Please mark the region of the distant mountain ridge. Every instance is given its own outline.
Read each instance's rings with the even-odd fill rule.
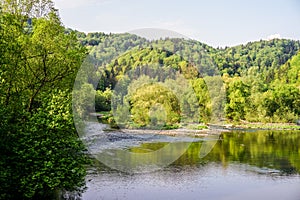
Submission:
[[[215,48],[195,40],[189,40],[172,38],[150,41],[144,38],[129,33],[115,34],[107,34],[99,32],[85,34],[81,32],[76,32],[79,40],[81,44],[87,47],[90,53],[97,61],[97,66],[102,66],[109,63],[114,59],[128,51],[133,50],[142,49],[148,47],[152,47],[164,49],[179,55],[191,63],[200,63],[199,59],[203,60],[202,56],[205,56],[210,65],[216,65],[222,74],[226,73],[232,76],[246,74],[251,67],[256,67],[259,72],[273,71],[278,69],[296,54],[300,49],[300,41],[285,39],[262,40],[239,45],[238,46],[222,48]],[[201,54],[199,58],[199,53]]]

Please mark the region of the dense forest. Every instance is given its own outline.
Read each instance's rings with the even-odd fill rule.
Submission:
[[[93,111],[111,111],[114,116],[109,121],[125,127],[177,127],[182,123],[206,123],[216,121],[238,122],[242,121],[257,122],[294,122],[299,119],[300,109],[300,42],[284,39],[263,40],[233,47],[215,48],[197,41],[177,38],[167,38],[151,41],[132,34],[83,33],[66,28],[62,24],[58,13],[51,0],[27,1],[2,0],[0,6],[0,153],[0,199],[50,199],[62,191],[81,191],[85,184],[86,164],[90,163],[86,150],[75,129],[72,106],[72,97],[84,106],[75,107],[75,112],[88,114]],[[91,64],[86,73],[80,80],[82,87],[73,92],[74,84],[78,71],[84,62]],[[94,106],[86,103],[88,98],[95,99]]]
[[[0,20],[0,119],[0,199],[52,199],[63,191],[81,191],[85,183],[86,165],[89,161],[85,147],[79,138],[73,122],[71,94],[75,77],[78,69],[87,52],[86,48],[81,45],[74,32],[66,34],[57,12],[51,1],[5,1],[1,1]]]
[[[150,41],[132,34],[123,34],[85,33],[77,32],[78,37],[82,45],[86,46],[89,51],[97,70],[92,73],[97,74],[100,81],[96,88],[96,111],[107,111],[111,110],[110,99],[117,84],[122,83],[124,78],[138,79],[145,75],[152,79],[152,83],[148,81],[148,85],[157,82],[162,82],[170,88],[172,84],[168,83],[175,76],[166,78],[166,74],[170,74],[170,70],[174,70],[173,74],[182,74],[194,91],[197,98],[198,122],[208,122],[212,120],[213,110],[212,100],[208,86],[209,77],[220,76],[225,84],[226,97],[224,102],[219,102],[219,110],[224,109],[226,120],[237,122],[245,120],[251,122],[289,122],[294,123],[299,117],[300,107],[299,94],[299,58],[300,42],[286,39],[263,40],[232,47],[220,48],[214,48],[197,41],[177,38],[168,38]],[[133,125],[144,126],[150,123],[151,119],[144,116],[145,121],[136,122],[135,109],[136,101],[134,97],[136,95],[141,97],[149,94],[126,94],[121,97],[131,105],[127,109],[132,112]],[[192,110],[185,109],[188,100],[181,96],[183,99],[178,109],[168,113],[176,112],[184,115]],[[159,102],[155,102],[143,108],[142,113],[148,113],[152,106]],[[129,75],[134,72],[135,76]],[[116,117],[120,114],[114,113]]]

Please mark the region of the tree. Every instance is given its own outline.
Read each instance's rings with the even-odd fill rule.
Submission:
[[[180,121],[180,106],[178,100],[175,95],[171,91],[159,84],[147,84],[149,85],[144,85],[136,90],[136,91],[130,98],[131,108],[131,112],[133,116],[133,121],[139,125],[144,126],[151,125],[155,127],[158,126],[171,125]]]
[[[54,91],[46,96],[41,106],[33,113],[27,116],[26,120],[17,118],[22,117],[27,113],[10,113],[9,111],[1,110],[1,116],[6,116],[1,118],[1,146],[0,166],[1,174],[0,179],[1,183],[0,196],[1,199],[50,199],[58,192],[62,190],[73,191],[81,191],[85,183],[84,178],[86,173],[83,165],[87,163],[84,145],[77,136],[73,123],[70,99],[70,93],[57,90]]]
[[[248,102],[248,98],[250,94],[249,86],[244,83],[243,82],[240,78],[234,78],[229,84],[227,87],[227,102],[225,106],[226,114],[228,118],[237,121],[243,119],[245,119],[245,115],[247,111]]]
[[[46,13],[40,18],[32,18],[32,25],[23,20],[27,18],[26,13],[34,15],[33,8],[38,8],[41,3],[51,1],[6,1],[2,2],[1,6],[12,5],[15,10],[5,9],[0,16],[0,40],[1,50],[0,83],[1,81],[0,94],[0,178],[1,185],[0,192],[0,199],[50,199],[55,192],[63,190],[80,190],[84,183],[85,170],[84,166],[88,161],[83,144],[79,139],[73,124],[73,118],[71,110],[71,90],[76,73],[85,54],[85,49],[81,47],[74,33],[66,34],[57,13],[52,11]],[[27,10],[27,3],[31,3],[29,8]]]
[[[264,102],[264,106],[266,109],[266,115],[269,117],[273,117],[273,120],[279,122],[293,122],[298,119],[300,112],[300,93],[299,88],[297,88],[291,85],[276,84],[272,90],[268,91],[270,95],[266,98]]]
[[[12,14],[21,18],[28,18],[28,17],[32,18],[36,18],[47,17],[49,13],[55,10],[54,5],[54,3],[50,0],[21,0],[23,1],[17,0],[2,0],[1,2],[1,6],[5,12],[11,13]]]
[[[98,111],[110,111],[111,109],[111,103],[112,93],[111,89],[107,88],[106,89],[103,93],[101,90],[96,91],[95,102],[95,110]]]
[[[204,79],[200,78],[192,81],[193,88],[195,92],[196,96],[198,100],[199,110],[200,117],[199,121],[204,122],[209,122],[211,118],[211,101],[208,89]]]

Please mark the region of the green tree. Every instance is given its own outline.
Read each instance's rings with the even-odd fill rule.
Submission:
[[[98,111],[110,111],[111,109],[111,103],[112,93],[111,89],[107,88],[106,89],[103,93],[101,90],[96,91],[95,102],[95,110]]]
[[[137,89],[135,93],[130,97],[131,109],[132,116],[134,122],[141,126],[153,125],[154,127],[158,125],[171,125],[180,121],[180,105],[178,100],[176,96],[169,90],[163,86],[159,84],[149,84],[141,87]]]
[[[1,184],[0,199],[50,199],[55,192],[63,190],[80,190],[84,184],[85,170],[85,165],[88,161],[83,144],[79,139],[73,124],[73,118],[71,110],[71,88],[82,59],[85,55],[85,49],[81,47],[74,33],[66,34],[64,29],[56,12],[50,9],[46,12],[37,10],[44,15],[36,15],[32,9],[39,8],[43,3],[51,5],[51,1],[1,1],[4,8],[0,16],[0,43],[1,47],[0,85],[0,173],[0,180]],[[27,20],[30,16],[34,16],[30,25]],[[15,10],[6,8],[10,4]],[[27,3],[32,3],[29,10]]]
[[[228,86],[227,87],[227,102],[225,106],[226,114],[228,118],[237,121],[243,119],[245,119],[245,115],[247,111],[247,107],[249,102],[247,98],[250,96],[249,86],[244,83],[240,78],[234,78],[234,79],[230,81]]]
[[[193,88],[195,92],[196,96],[198,100],[199,112],[199,117],[200,117],[199,121],[204,122],[209,122],[211,118],[211,101],[207,86],[204,80],[205,79],[200,78],[199,79],[193,80],[192,81]]]
[[[83,165],[87,163],[87,158],[85,154],[85,148],[77,135],[73,124],[70,97],[70,93],[57,90],[46,96],[41,106],[33,113],[26,115],[27,119],[15,119],[15,117],[24,117],[24,113],[17,114],[1,110],[1,116],[7,116],[3,119],[5,124],[1,124],[1,152],[0,165],[1,173],[0,180],[2,184],[0,189],[1,193],[0,198],[7,199],[29,199],[34,198],[38,199],[45,198],[53,198],[53,195],[62,190],[73,191],[81,191],[85,183],[84,179],[86,172]]]
[[[266,109],[266,115],[269,117],[273,117],[274,122],[293,122],[297,119],[298,119],[300,112],[300,93],[299,88],[297,88],[291,85],[277,84],[276,84],[273,89],[268,92],[271,94],[268,98],[266,98],[264,102],[264,106]]]

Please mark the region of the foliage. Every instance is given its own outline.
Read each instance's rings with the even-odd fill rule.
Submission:
[[[197,41],[172,38],[150,41],[132,34],[108,34],[96,32],[86,34],[63,27],[52,0],[36,0],[32,1],[2,0],[0,7],[0,149],[0,194],[0,199],[12,199],[49,198],[57,190],[81,190],[84,184],[85,166],[87,162],[85,150],[76,133],[71,112],[71,99],[70,95],[78,69],[87,52],[91,54],[86,62],[87,68],[80,75],[81,90],[75,90],[72,97],[76,99],[75,111],[81,115],[85,116],[94,111],[109,111],[113,106],[114,118],[110,116],[107,120],[117,127],[121,119],[128,119],[132,126],[168,128],[178,127],[178,123],[208,122],[216,118],[221,120],[225,109],[227,119],[239,122],[240,120],[270,122],[294,122],[299,119],[300,109],[300,52],[300,42],[286,39],[263,40],[228,48],[214,48]],[[217,88],[224,80],[226,87],[226,104],[222,99],[222,92]],[[111,104],[111,99],[124,106],[119,107]],[[120,94],[112,92],[116,86]],[[95,103],[89,100],[95,98]]]
[[[300,97],[300,93],[299,88],[297,88],[291,85],[283,85],[279,84],[274,86],[274,87],[271,91],[271,95],[270,97],[265,99],[264,106],[266,107],[267,111],[267,116],[273,116],[279,119],[280,121],[285,120],[288,122],[295,122],[300,113],[300,103],[299,99]]]
[[[259,72],[265,73],[265,81],[271,81],[274,75],[272,72],[285,63],[300,50],[300,42],[286,39],[275,39],[267,41],[263,40],[255,42],[250,42],[244,45],[240,45],[232,47],[220,48],[216,49],[200,42],[193,40],[188,40],[176,38],[169,38],[152,41],[147,40],[138,36],[129,34],[115,34],[93,33],[86,34],[78,32],[76,33],[81,41],[89,41],[91,38],[97,40],[97,44],[91,45],[87,42],[83,42],[89,49],[91,53],[97,61],[97,65],[103,67],[121,55],[129,51],[134,50],[143,49],[147,47],[168,51],[181,57],[188,62],[193,64],[203,76],[208,75],[213,75],[218,70],[223,74],[227,73],[230,75],[243,75],[252,67],[257,67]]]
[[[2,139],[4,138],[8,144],[0,144],[3,149],[2,153],[6,153],[1,157],[1,183],[3,183],[1,187],[1,193],[6,199],[27,198],[45,198],[53,195],[53,192],[63,189],[68,191],[79,190],[84,186],[85,169],[83,165],[87,164],[87,158],[84,152],[85,148],[79,139],[74,128],[70,100],[70,96],[69,92],[55,91],[45,99],[42,106],[33,113],[21,113],[13,117],[25,117],[29,119],[16,119],[14,124],[9,124],[10,130],[1,130],[2,134]]]
[[[198,101],[196,104],[199,105],[199,112],[200,116],[199,118],[201,122],[209,122],[210,120],[212,110],[211,109],[211,101],[206,83],[205,83],[204,79],[200,78],[199,79],[193,80],[192,83],[194,91],[197,97]]]
[[[97,32],[85,34],[86,33],[76,31],[77,36],[82,45],[86,46],[89,51],[91,56],[97,60],[97,66],[103,66],[109,63],[114,59],[120,55],[121,55],[127,51],[135,48],[136,47],[144,47],[149,42],[145,39],[128,33],[122,34],[108,34]],[[70,31],[72,30],[67,30]]]
[[[52,7],[52,1],[1,1],[5,9],[0,15],[0,43],[1,47],[0,78],[0,114],[1,118],[0,123],[0,180],[1,184],[0,199],[50,199],[54,193],[61,190],[80,191],[84,185],[85,165],[88,161],[83,144],[79,140],[74,127],[71,109],[71,102],[70,91],[79,66],[86,52],[85,48],[80,45],[74,33],[65,34],[65,29],[62,25],[56,11]]]
[[[247,111],[247,107],[249,103],[248,98],[250,94],[249,90],[249,86],[245,84],[238,78],[234,78],[229,84],[226,91],[227,91],[227,103],[225,108],[226,110],[227,117],[234,120],[245,119],[245,114]]]
[[[257,67],[257,71],[264,74],[264,81],[269,82],[273,80],[274,76],[273,71],[277,69],[284,64],[293,56],[300,50],[300,42],[284,39],[274,39],[267,41],[262,40],[257,42],[250,42],[245,45],[240,45],[222,50],[216,53],[213,57],[215,62],[218,66],[219,70],[223,73],[227,73],[230,75],[244,75],[250,67]]]
[[[277,79],[278,79],[283,83],[291,84],[295,84],[296,86],[300,86],[300,80],[299,82],[300,72],[300,52],[298,52],[298,54],[292,58],[278,69],[275,73],[276,80]]]
[[[95,102],[95,109],[97,112],[102,111],[110,111],[111,109],[111,104],[112,92],[110,88],[106,88],[106,90],[104,92],[100,90],[96,91]]]
[[[136,73],[134,79],[146,73],[151,78],[155,78],[159,81],[165,81],[168,76],[167,69],[174,70],[184,74],[185,79],[191,79],[198,101],[191,103],[199,105],[200,121],[205,122],[217,119],[219,120],[225,117],[222,113],[225,109],[227,119],[237,121],[242,120],[272,122],[289,122],[298,118],[296,103],[291,107],[277,109],[276,106],[284,106],[284,104],[272,104],[270,99],[273,94],[275,82],[282,85],[289,84],[299,88],[300,84],[299,79],[299,60],[300,56],[294,56],[300,51],[300,42],[287,39],[262,40],[232,47],[220,48],[214,48],[200,42],[194,40],[175,38],[168,38],[150,41],[132,34],[108,34],[96,32],[87,34],[76,31],[77,36],[83,45],[88,48],[93,59],[94,65],[98,67],[98,73],[101,78],[97,88],[103,92],[108,88],[112,90],[127,73]],[[223,100],[223,91],[210,91],[217,88],[212,87],[213,83],[221,82],[213,78],[221,74],[227,88],[227,104]],[[99,100],[101,95],[97,95],[97,99],[96,108],[102,110],[107,108],[101,108],[103,103]],[[201,78],[204,80],[206,87],[209,87],[209,96],[205,90]],[[181,103],[182,110],[190,110],[184,105],[191,105]],[[235,77],[239,77],[240,82],[238,83]]]
[[[157,84],[152,84],[148,85],[145,85],[138,89],[136,91],[130,98],[130,103],[132,106],[131,112],[133,116],[133,121],[141,126],[145,126],[149,125],[154,126],[163,126],[167,124],[172,124],[176,123],[180,121],[180,110],[179,103],[175,95],[170,91],[166,88],[161,85]]]

